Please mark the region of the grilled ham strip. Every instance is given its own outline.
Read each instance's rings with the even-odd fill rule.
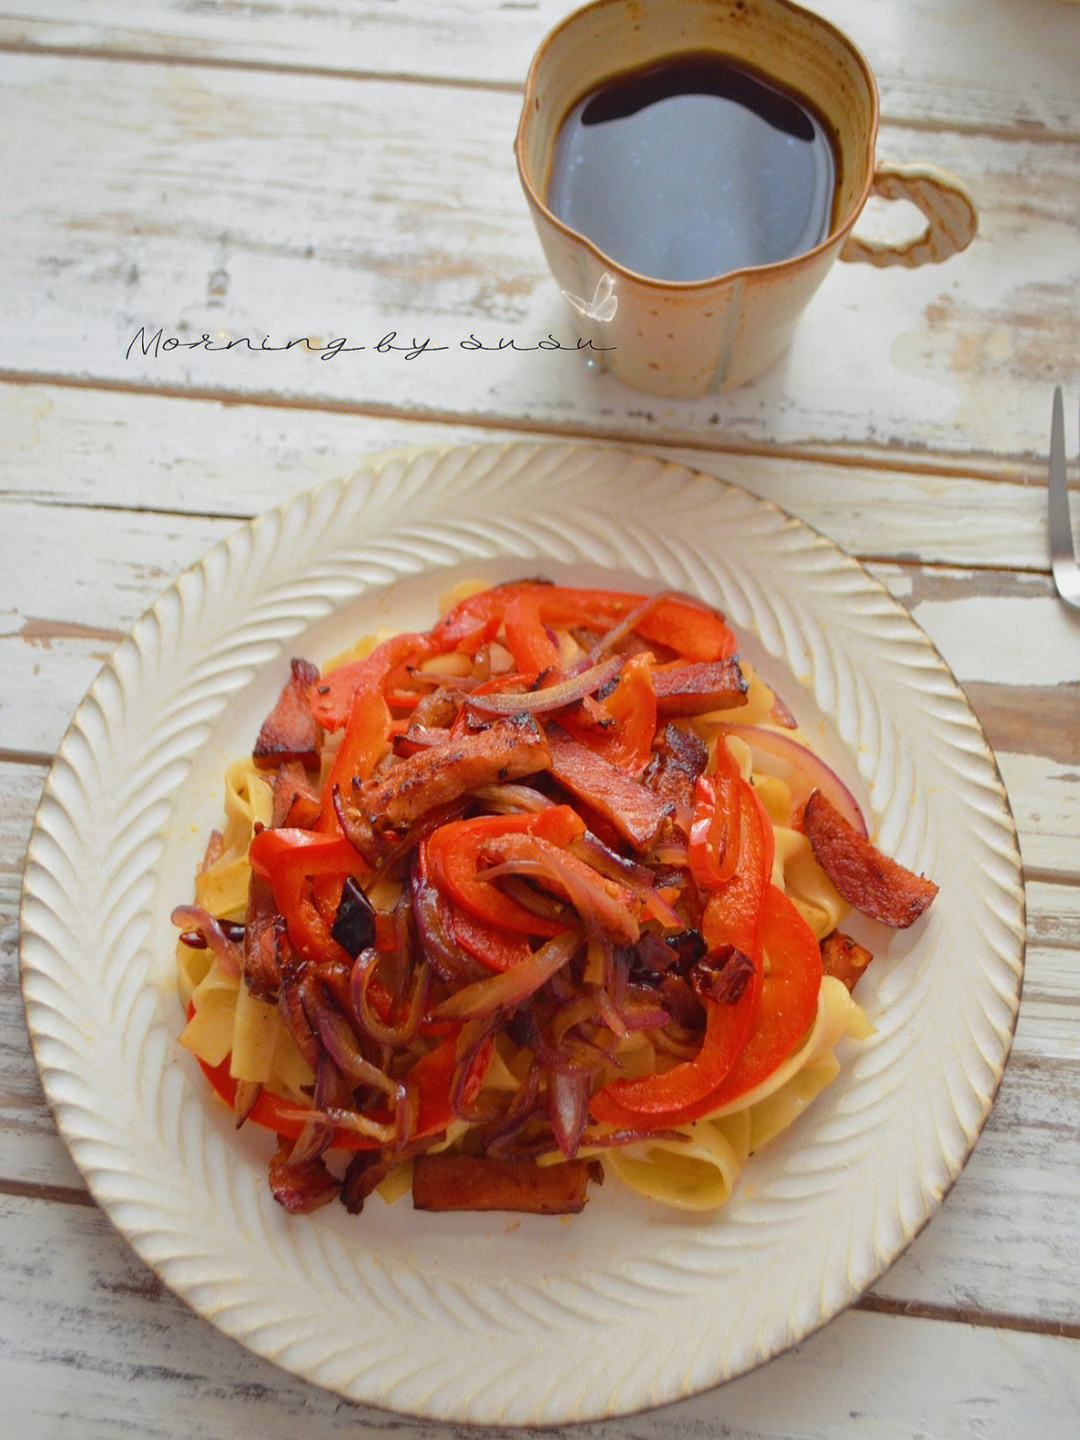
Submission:
[[[573,739],[558,724],[550,723],[546,729],[551,758],[551,773],[565,789],[603,816],[632,847],[641,852],[650,849],[672,807],[661,801],[639,781]]]
[[[434,808],[450,802],[480,786],[505,783],[549,769],[551,761],[548,744],[533,716],[522,714],[501,718],[476,733],[459,736],[438,747],[422,750],[392,766],[386,774],[370,779],[356,789],[356,805],[375,829],[396,829],[410,824]]]
[[[658,715],[664,717],[696,715],[746,705],[748,685],[742,674],[737,660],[733,657],[725,660],[687,664],[653,669],[653,681],[656,694]]]

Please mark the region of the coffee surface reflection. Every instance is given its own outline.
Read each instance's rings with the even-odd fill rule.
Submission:
[[[800,97],[779,88],[774,81],[711,53],[686,54],[616,77],[580,100],[560,127],[546,199],[555,215],[629,270],[669,282],[703,280],[746,267],[781,261],[811,249],[829,235],[837,177],[834,149],[825,126]]]

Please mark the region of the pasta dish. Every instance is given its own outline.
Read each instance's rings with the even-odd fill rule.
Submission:
[[[618,1181],[656,1202],[703,1211],[725,1204],[747,1159],[784,1131],[839,1073],[838,1044],[873,1033],[852,992],[872,955],[840,929],[851,908],[895,928],[915,923],[938,888],[880,853],[848,788],[816,754],[791,711],[744,659],[724,617],[686,594],[639,595],[526,581],[458,586],[429,632],[369,636],[321,669],[298,658],[250,753],[225,771],[225,826],[211,835],[194,883],[194,903],[176,907],[178,980],[187,1020],[180,1038],[239,1125],[261,1126],[276,1137],[268,1173],[272,1195],[288,1212],[305,1213],[338,1198],[354,1214],[376,1190],[388,1202],[410,1193],[418,1209],[573,1213],[585,1205],[590,1182]]]

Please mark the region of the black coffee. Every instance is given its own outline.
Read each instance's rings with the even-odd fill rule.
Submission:
[[[580,101],[566,118],[559,133],[547,201],[552,212],[624,266],[647,276],[672,281],[697,281],[745,267],[783,260],[811,249],[829,234],[837,174],[833,147],[823,123],[802,100],[773,82],[715,54],[691,53],[616,77]]]

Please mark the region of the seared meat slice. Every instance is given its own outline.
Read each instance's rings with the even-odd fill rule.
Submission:
[[[282,690],[277,702],[260,729],[252,756],[259,768],[273,768],[289,760],[297,760],[308,769],[317,769],[319,765],[320,730],[310,705],[309,690],[320,679],[317,668],[305,660],[294,658],[291,662],[291,677]]]
[[[628,843],[639,851],[647,851],[652,845],[671,808],[640,782],[575,740],[553,722],[547,732],[551,755],[551,773],[563,787],[605,818]]]
[[[697,663],[654,669],[653,676],[658,712],[661,717],[694,715],[740,706],[746,703],[748,686],[735,657],[718,661]]]
[[[803,825],[817,861],[842,897],[862,913],[894,928],[907,928],[927,909],[937,895],[939,887],[933,882],[908,870],[882,853],[867,839],[858,833],[819,790],[815,790],[806,802]]]
[[[697,778],[705,771],[708,761],[707,748],[697,735],[669,723],[665,729],[663,739],[646,771],[645,780],[660,800],[671,808],[669,826],[682,832],[682,840],[688,838],[692,818],[694,789]]]
[[[423,750],[392,766],[384,775],[374,777],[356,789],[356,803],[361,813],[375,829],[399,828],[410,824],[437,806],[447,804],[477,787],[510,781],[548,769],[551,763],[548,745],[533,716],[521,714],[499,719],[477,733],[460,736],[439,747]]]
[[[439,1154],[417,1156],[413,1173],[413,1204],[416,1209],[432,1211],[515,1211],[540,1214],[578,1213],[584,1208],[589,1174],[587,1162],[576,1160],[544,1168],[527,1162],[505,1161],[460,1155]]]
[[[837,930],[822,940],[820,946],[825,974],[837,978],[852,992],[873,957],[871,952],[847,935]]]
[[[279,1137],[279,1146],[270,1163],[269,1183],[274,1199],[290,1214],[309,1213],[334,1199],[341,1187],[340,1183],[328,1170],[323,1160],[318,1157],[299,1163],[291,1163],[290,1157],[294,1147],[293,1141]]]

